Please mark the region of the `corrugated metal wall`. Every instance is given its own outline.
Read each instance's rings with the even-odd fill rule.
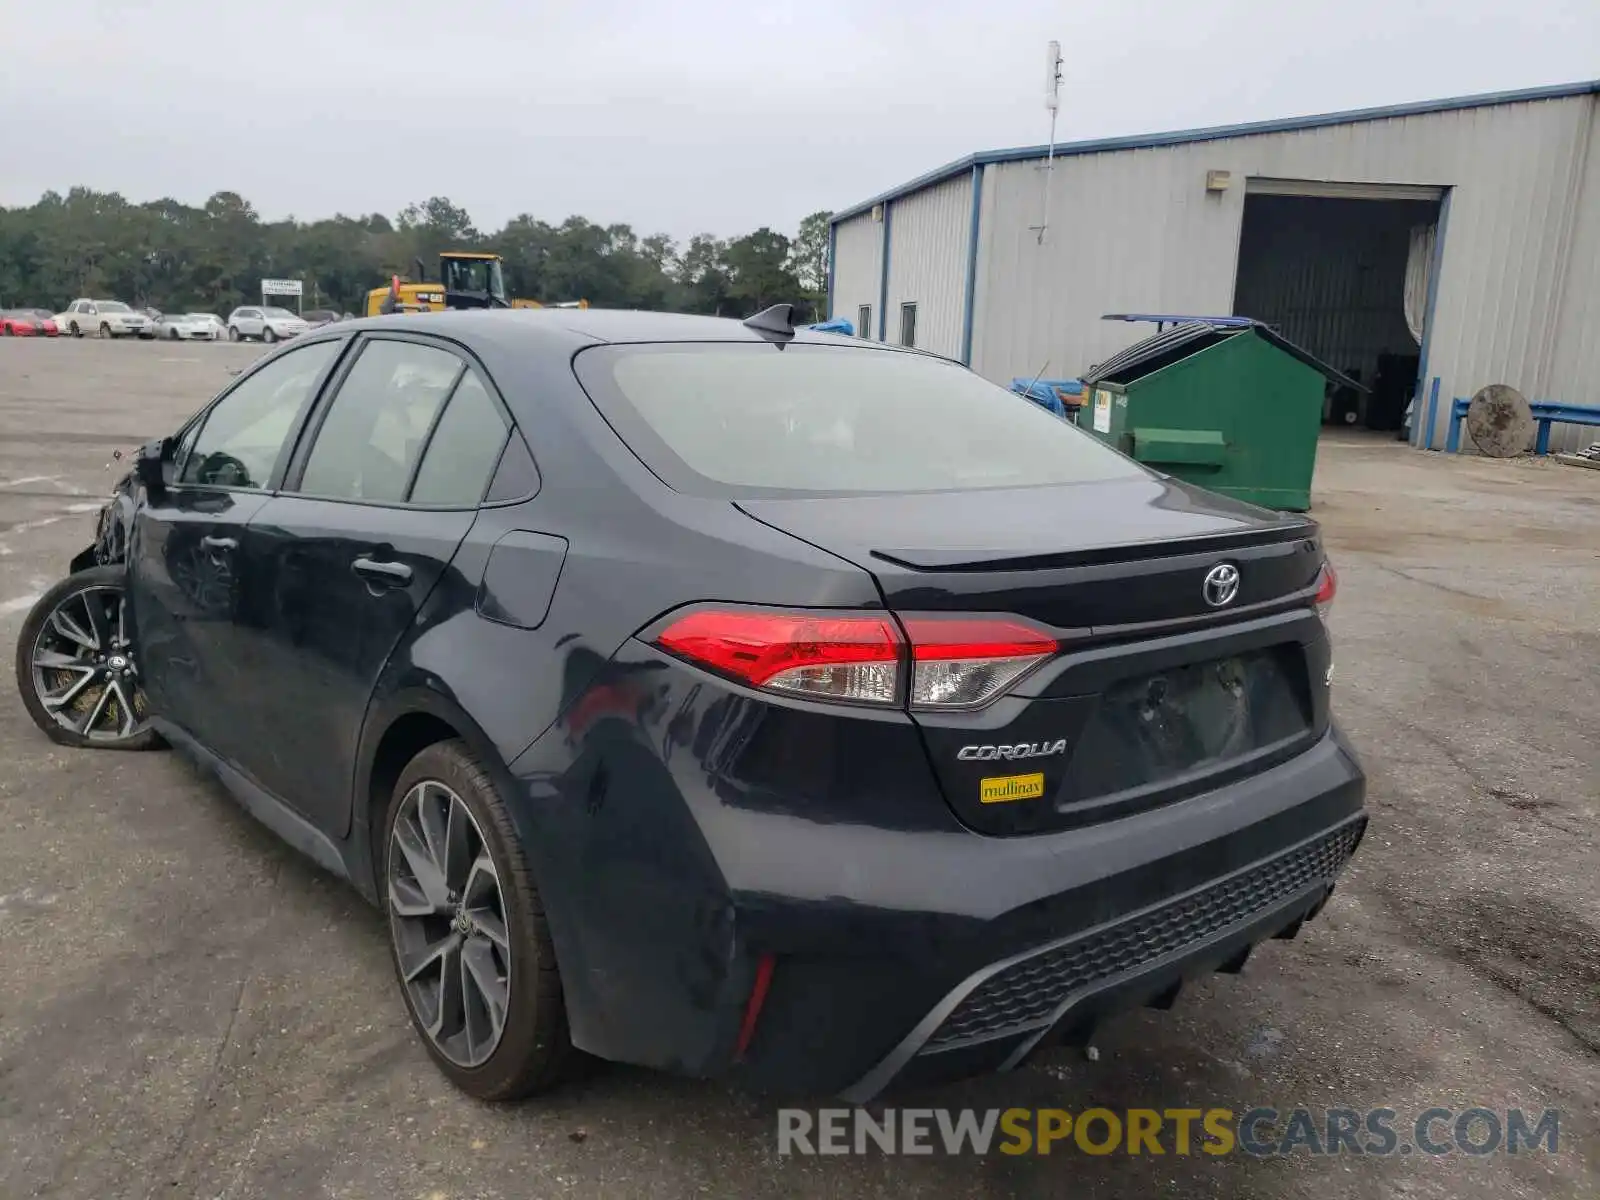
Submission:
[[[951,357],[961,356],[967,250],[971,210],[971,179],[968,175],[930,187],[894,202],[891,224],[887,326],[887,340],[901,342],[901,305],[916,303],[916,347]]]
[[[858,335],[876,337],[881,281],[883,224],[873,220],[870,211],[840,223],[835,232],[833,292],[829,317],[844,317],[856,323],[860,306],[871,305],[873,325],[871,330],[857,330]]]
[[[1581,191],[1574,207],[1574,226],[1562,289],[1560,317],[1551,354],[1552,366],[1547,396],[1540,397],[1600,407],[1600,101],[1590,101],[1596,108],[1592,115]],[[1563,450],[1578,449],[1600,439],[1600,427],[1566,426],[1553,429],[1552,448]]]
[[[1247,177],[1418,184],[1453,188],[1429,349],[1429,374],[1442,377],[1442,396],[1465,395],[1490,382],[1510,383],[1530,395],[1594,403],[1594,323],[1576,327],[1572,313],[1593,314],[1600,199],[1581,188],[1594,135],[1596,97],[1589,95],[1057,159],[1045,241],[1028,227],[1040,224],[1044,171],[1039,161],[991,164],[984,170],[973,366],[999,382],[1047,368],[1050,375],[1077,373],[1151,330],[1098,319],[1106,311],[1231,312]],[[1205,192],[1206,172],[1231,171],[1232,186],[1222,194]],[[1448,405],[1441,405],[1434,442],[1441,445]],[[1577,251],[1589,254],[1588,264],[1565,266]],[[1582,435],[1559,431],[1557,445]]]

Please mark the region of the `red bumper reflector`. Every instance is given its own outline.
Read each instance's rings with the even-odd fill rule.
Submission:
[[[743,1058],[753,1037],[769,988],[775,964],[775,956],[770,952],[762,955],[758,961],[755,979],[748,999],[735,1050],[735,1059]]]

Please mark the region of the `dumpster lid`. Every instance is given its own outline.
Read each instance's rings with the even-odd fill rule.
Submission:
[[[1179,360],[1232,337],[1252,333],[1312,368],[1337,385],[1366,393],[1368,388],[1329,366],[1264,323],[1250,318],[1227,317],[1223,318],[1172,318],[1183,322],[1131,345],[1104,362],[1091,367],[1081,378],[1086,387],[1104,382],[1123,385],[1153,373]],[[1119,314],[1108,319],[1130,319]]]

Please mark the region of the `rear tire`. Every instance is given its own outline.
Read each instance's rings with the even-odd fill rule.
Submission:
[[[241,336],[236,326],[228,326],[228,341],[236,343],[241,341]]]
[[[150,726],[148,702],[139,683],[135,654],[126,636],[126,625],[119,619],[125,603],[126,567],[116,564],[89,568],[71,575],[44,593],[29,612],[18,638],[15,660],[16,683],[30,718],[53,742],[77,748],[145,750],[161,746],[161,739]],[[46,656],[60,666],[41,665]]]
[[[489,773],[463,743],[452,740],[428,746],[409,763],[397,781],[382,827],[380,899],[388,915],[391,954],[402,996],[421,1040],[441,1071],[459,1088],[481,1101],[508,1101],[546,1090],[566,1079],[579,1056],[570,1040],[561,982],[549,928],[522,844]],[[492,1032],[495,1006],[490,991],[502,999],[500,1028]],[[437,860],[445,869],[431,876],[426,864]],[[448,980],[459,980],[454,996],[446,990]],[[488,978],[488,989],[477,991],[479,978]],[[422,872],[412,868],[425,855]]]

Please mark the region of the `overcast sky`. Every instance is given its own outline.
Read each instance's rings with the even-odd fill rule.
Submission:
[[[806,0],[771,6],[752,0],[320,0],[0,0],[0,204],[32,203],[44,191],[82,184],[143,200],[169,195],[196,204],[218,189],[241,192],[269,218],[386,211],[438,193],[450,197],[488,229],[523,211],[556,222],[573,213],[683,238],[700,230],[733,236],[765,223],[788,233],[808,211],[843,207],[973,150],[1045,142],[1044,45],[1058,38],[1066,60],[1060,137],[1067,139],[1179,129],[1600,77],[1600,0],[1057,0]]]

